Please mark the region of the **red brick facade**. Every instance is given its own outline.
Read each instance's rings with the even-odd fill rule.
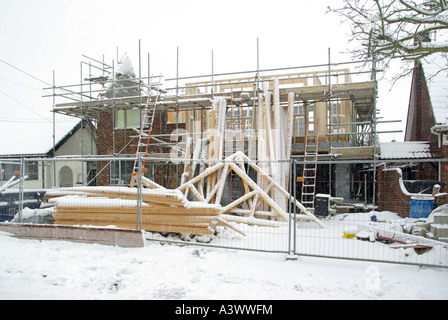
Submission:
[[[107,156],[118,155],[122,156],[127,155],[135,156],[138,140],[138,133],[132,129],[114,129],[114,114],[112,110],[100,112],[98,117],[97,136],[98,150],[98,154]],[[169,134],[177,128],[185,129],[185,124],[167,124],[167,111],[157,111],[154,118],[152,134]],[[111,177],[109,161],[98,162],[98,172],[103,170],[97,179],[97,184],[101,186],[106,186],[111,184],[110,179]],[[164,177],[169,176],[168,171],[172,170],[165,164],[164,166],[160,165],[154,167],[155,173],[155,182],[165,185],[170,185],[170,180]],[[158,147],[151,146],[148,152],[166,153],[170,151],[167,147]]]
[[[379,211],[389,211],[398,213],[402,216],[405,217],[410,215],[410,211],[411,197],[405,195],[402,191],[399,184],[399,174],[396,170],[390,171],[383,171],[382,168],[378,170],[377,182],[377,191],[378,203]]]
[[[448,162],[447,164],[446,162],[441,164],[441,176],[442,182],[444,185],[441,191],[444,192],[448,193]],[[444,159],[448,159],[448,146],[443,146],[443,144],[440,153],[440,157]],[[445,199],[444,198],[445,203],[448,203],[448,197],[444,197]]]
[[[413,129],[409,131],[409,141],[430,141],[431,151],[435,158],[448,158],[448,146],[444,146],[439,143],[439,137],[431,132],[431,128],[436,125],[435,118],[423,69],[420,63],[416,63],[413,75],[413,93],[411,96],[414,100],[409,102],[414,104],[414,120],[411,127]],[[427,164],[424,166],[422,165],[419,171],[420,176],[419,179],[437,180],[439,169],[437,165],[431,165]],[[441,181],[443,185],[442,192],[448,192],[448,164],[441,164]],[[406,126],[410,126],[409,122]]]
[[[406,131],[406,141],[425,141],[430,142],[432,151],[436,157],[440,157],[440,151],[438,147],[438,140],[437,136],[431,133],[431,128],[436,124],[434,115],[430,100],[429,93],[424,74],[421,64],[417,63],[414,69],[412,88],[409,112],[413,112],[413,115],[408,115],[408,121]]]

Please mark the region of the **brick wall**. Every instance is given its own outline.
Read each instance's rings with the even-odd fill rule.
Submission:
[[[113,110],[108,110],[100,113],[98,119],[97,136],[98,150],[98,154],[110,156],[115,154],[126,155],[130,155],[134,156],[137,148],[138,138],[132,138],[139,135],[134,129],[114,129]],[[185,124],[167,124],[167,111],[157,111],[154,118],[152,134],[171,134],[176,128],[185,129]],[[170,169],[165,165],[154,165],[154,181],[163,185],[169,184],[173,180],[167,178]],[[105,186],[110,185],[110,170],[109,161],[105,162],[98,162],[98,172],[103,171],[98,177],[97,184],[101,186]],[[166,147],[157,147],[151,146],[148,152],[166,153],[171,150]],[[182,175],[182,170],[175,170],[180,172]]]
[[[377,188],[378,210],[381,211],[389,211],[398,213],[402,217],[410,217],[411,196],[408,196],[403,193],[400,187],[399,180],[399,175],[397,171],[382,171],[382,168],[379,168],[377,174]],[[443,196],[435,198],[435,208],[448,202],[447,196]],[[445,170],[445,180],[447,177],[447,170]]]
[[[431,129],[435,124],[435,119],[430,100],[429,93],[422,67],[418,62],[415,67],[413,75],[414,88],[413,97],[413,101],[409,102],[414,105],[412,129],[409,139],[409,141],[425,141],[430,142],[431,150],[435,157],[441,157],[441,151],[438,146],[438,137],[431,133]],[[422,180],[436,180],[438,170],[436,166],[423,165],[419,168],[420,176],[415,178]]]
[[[399,174],[395,170],[391,171],[383,171],[380,166],[377,173],[377,194],[379,211],[389,211],[398,213],[401,217],[409,217],[410,213],[411,197],[405,195],[402,191],[399,184]]]
[[[422,68],[420,64],[417,64],[414,73],[415,88],[416,92],[414,94],[414,105],[416,106],[414,109],[414,129],[411,135],[411,141],[426,141],[430,142],[432,154],[437,158],[448,158],[448,146],[439,147],[438,136],[431,133],[431,128],[436,124],[434,115],[430,100],[429,92]],[[438,180],[438,170],[437,165],[431,166],[427,165],[421,168],[420,167],[421,177],[418,179]],[[448,192],[448,163],[441,165],[441,175],[443,187],[441,192]],[[440,198],[439,202],[446,202],[446,199]]]
[[[410,137],[410,141],[427,141],[431,142],[431,146],[436,150],[438,146],[437,143],[437,137],[429,131],[435,124],[434,116],[430,100],[429,94],[421,64],[417,64],[413,73],[414,89],[413,100],[414,108],[414,112],[411,136]]]
[[[444,162],[446,163],[441,163],[441,180],[443,184],[441,192],[443,192],[448,193],[448,163]],[[448,146],[443,146],[442,144],[441,153],[441,157],[446,159],[447,157],[448,159]],[[448,203],[448,198],[447,196],[439,198],[440,202],[444,204]]]

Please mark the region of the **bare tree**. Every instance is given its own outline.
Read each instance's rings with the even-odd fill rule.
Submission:
[[[351,22],[351,39],[361,44],[350,50],[356,59],[370,59],[375,56],[384,68],[391,60],[397,58],[410,62],[422,59],[439,52],[448,57],[448,0],[344,0],[341,8],[329,8],[329,11],[337,13],[343,17],[343,22]],[[448,61],[444,68],[448,68]]]

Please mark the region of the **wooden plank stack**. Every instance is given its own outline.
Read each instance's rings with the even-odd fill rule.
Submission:
[[[49,190],[44,198],[56,205],[55,224],[72,225],[116,226],[120,228],[138,228],[137,189],[124,187],[74,187]],[[180,191],[164,189],[142,189],[141,221],[142,229],[155,232],[167,232],[209,235],[214,233],[215,226],[223,223],[219,218],[220,206],[188,201]]]

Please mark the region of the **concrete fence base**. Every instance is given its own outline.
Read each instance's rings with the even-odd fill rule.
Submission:
[[[87,243],[95,243],[109,245],[114,245],[122,247],[144,247],[144,241],[143,232],[140,230],[98,227],[78,226],[46,225],[26,224],[0,223],[0,231],[10,233],[19,238],[25,238],[45,240],[62,240]]]

